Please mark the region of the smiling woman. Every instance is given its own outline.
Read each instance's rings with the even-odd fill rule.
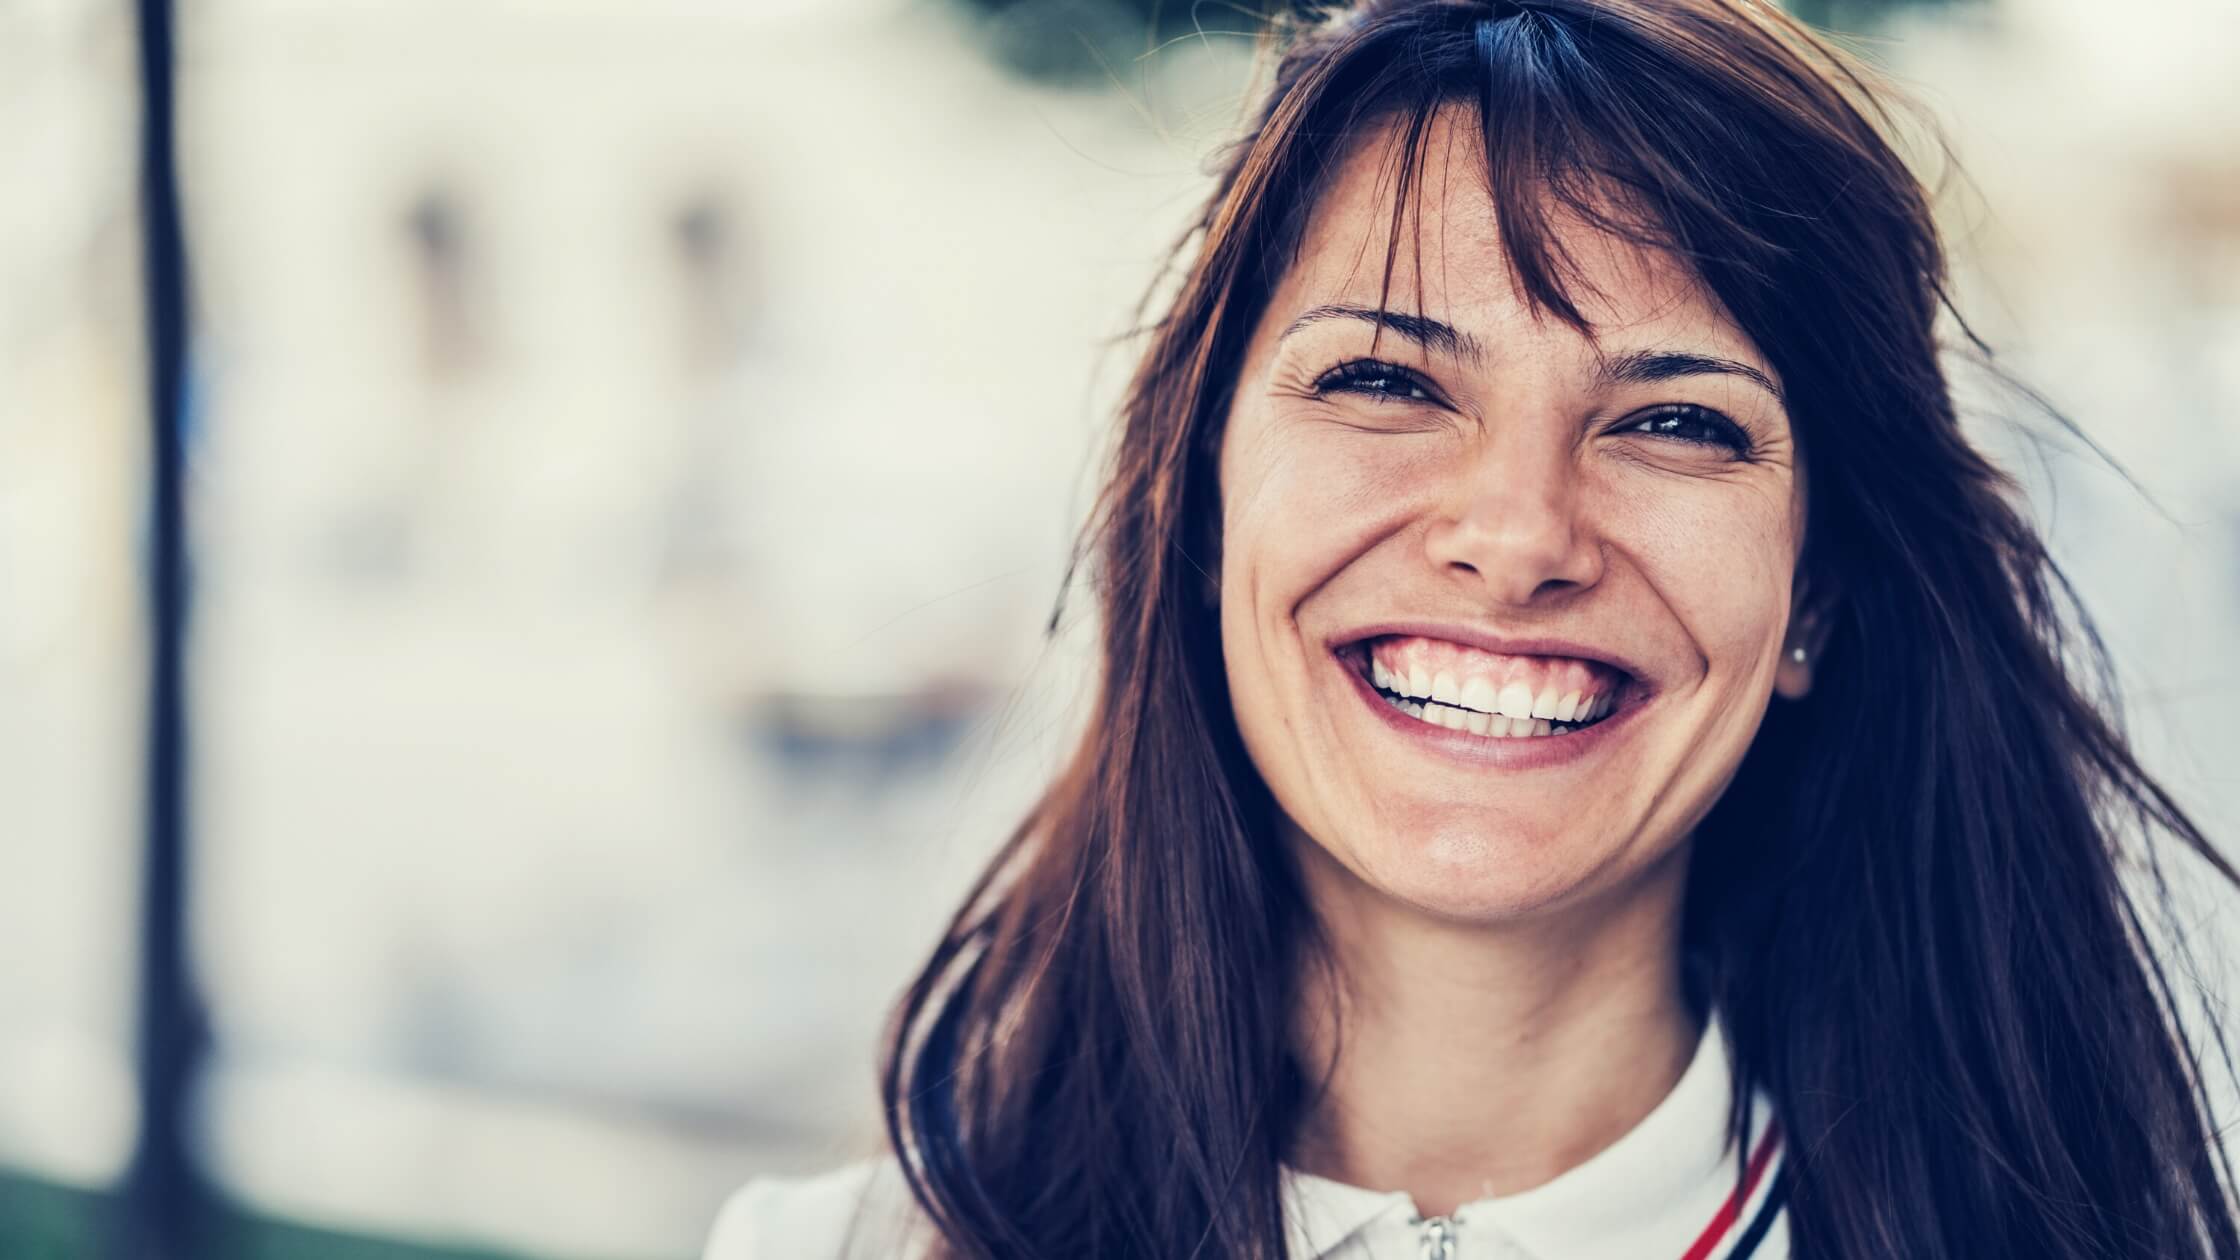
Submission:
[[[1921,188],[1891,147],[1863,70],[1755,0],[1386,0],[1282,31],[1272,90],[1186,244],[1182,287],[1150,336],[1093,529],[1104,663],[1093,721],[1072,762],[986,874],[897,1012],[884,1084],[892,1155],[815,1180],[750,1184],[718,1221],[710,1256],[1625,1258],[2235,1256],[2240,1248],[2197,1053],[2121,869],[2170,847],[2232,872],[2134,759],[2076,667],[2093,640],[2003,476],[1963,440],[1936,346],[1944,263]]]
[[[1578,905],[1607,927],[1613,898],[1675,922],[1683,864],[1665,861],[1706,812],[1748,747],[1771,692],[1783,642],[1810,638],[1790,588],[1806,524],[1790,425],[1772,369],[1709,293],[1661,252],[1620,241],[1581,221],[1552,224],[1551,244],[1571,260],[1580,325],[1546,317],[1513,283],[1472,112],[1447,105],[1410,142],[1397,124],[1370,131],[1332,174],[1242,361],[1218,452],[1221,641],[1237,728],[1326,927],[1338,900],[1372,916],[1383,899],[1472,924],[1529,916],[1548,923]],[[1412,200],[1395,207],[1386,177],[1398,160],[1414,168]],[[1398,240],[1390,267],[1362,268],[1363,244]],[[1807,672],[1793,663],[1784,690],[1802,696]]]

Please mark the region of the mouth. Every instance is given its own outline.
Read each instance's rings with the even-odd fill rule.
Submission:
[[[1486,740],[1561,740],[1591,730],[1638,703],[1645,688],[1633,674],[1606,661],[1581,656],[1501,653],[1441,638],[1412,634],[1379,634],[1337,648],[1338,660],[1361,678],[1369,692],[1398,715],[1428,726]]]

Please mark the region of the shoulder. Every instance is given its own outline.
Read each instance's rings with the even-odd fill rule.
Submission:
[[[914,1201],[897,1160],[890,1156],[853,1163],[825,1173],[800,1178],[757,1178],[728,1196],[710,1232],[703,1260],[880,1260],[921,1256],[935,1235]]]

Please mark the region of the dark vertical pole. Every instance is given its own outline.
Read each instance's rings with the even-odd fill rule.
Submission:
[[[136,0],[142,107],[141,168],[150,423],[146,574],[149,617],[143,884],[138,989],[139,1142],[127,1180],[118,1246],[125,1260],[182,1260],[197,1254],[199,1188],[189,1155],[185,1105],[201,1035],[186,962],[188,785],[185,638],[189,598],[184,495],[188,295],[175,148],[174,33],[170,0]]]

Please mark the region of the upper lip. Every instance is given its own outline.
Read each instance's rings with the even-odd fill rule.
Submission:
[[[1634,660],[1611,649],[1559,637],[1543,636],[1521,637],[1503,635],[1470,625],[1436,622],[1395,622],[1353,628],[1331,637],[1328,644],[1333,651],[1386,636],[1412,636],[1439,639],[1502,655],[1570,657],[1597,662],[1622,672],[1645,687],[1650,681],[1649,673]]]

